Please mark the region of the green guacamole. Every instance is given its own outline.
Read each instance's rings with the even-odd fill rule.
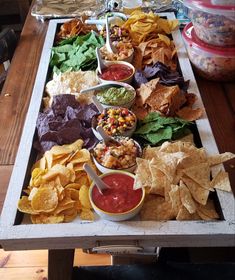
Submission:
[[[112,88],[105,89],[98,92],[96,96],[99,101],[100,102],[104,104],[109,105],[116,106],[124,104],[131,101],[134,97],[134,92],[130,91],[123,87],[118,88],[114,87],[110,87]]]

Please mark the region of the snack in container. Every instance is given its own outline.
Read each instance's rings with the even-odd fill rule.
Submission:
[[[191,19],[194,26],[196,35],[204,42],[212,45],[221,46],[228,46],[235,45],[235,5],[233,0],[233,4],[228,5],[222,4],[222,1],[220,1],[221,4],[216,4],[216,2],[211,0],[197,1],[199,0],[185,0],[184,4],[189,10],[189,18]]]
[[[185,43],[191,63],[192,63],[198,73],[202,76],[210,80],[223,81],[233,81],[235,74],[235,47],[230,47],[224,48],[212,46],[204,43],[204,42],[197,38],[194,28],[191,22],[184,28],[183,33],[183,39]]]
[[[95,94],[98,100],[102,105],[104,108],[120,106],[121,107],[127,108],[129,109],[133,104],[135,100],[136,95],[136,91],[135,90],[131,85],[124,83],[111,82],[110,84],[104,84],[102,89],[95,92]]]
[[[100,177],[111,189],[104,190],[102,195],[98,190],[94,182],[91,185],[89,192],[89,196],[91,204],[95,212],[102,218],[107,220],[116,221],[121,221],[130,219],[136,215],[141,209],[143,205],[145,196],[145,189],[143,188],[136,190],[133,189],[134,181],[135,176],[131,173],[120,171],[116,171],[101,175]]]
[[[120,42],[113,42],[113,43],[116,48],[118,52],[116,53],[114,53],[108,52],[105,45],[104,46],[100,48],[101,55],[103,60],[110,61],[125,61],[131,63],[133,59],[134,51],[134,49],[131,43],[129,42],[124,43],[126,42],[118,41]]]
[[[112,136],[120,136],[131,137],[135,130],[136,129],[137,121],[135,114],[126,108],[116,107],[110,107],[112,108],[107,108],[100,114],[98,116],[94,116],[92,120],[92,129],[95,136],[100,140],[102,139],[100,135],[96,130],[96,126],[101,126],[104,130],[107,135]]]
[[[123,61],[106,61],[105,64],[106,68],[102,69],[102,74],[98,73],[98,78],[102,83],[106,83],[111,81],[115,81],[122,82],[130,84],[133,78],[135,71],[135,67],[130,63]]]
[[[118,136],[113,138],[118,141],[119,145],[115,143],[110,142],[107,146],[102,139],[95,147],[92,154],[94,162],[98,170],[103,173],[107,173],[111,171],[119,170],[122,171],[133,172],[136,168],[136,158],[142,156],[142,150],[138,142],[130,138]]]

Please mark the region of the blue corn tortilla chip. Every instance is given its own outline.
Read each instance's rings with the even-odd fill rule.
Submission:
[[[43,153],[48,150],[55,145],[69,144],[73,142],[78,139],[84,139],[84,147],[88,149],[93,148],[97,141],[92,131],[91,127],[91,123],[92,117],[98,113],[97,107],[93,104],[86,105],[82,105],[77,101],[73,95],[63,94],[65,95],[60,95],[54,96],[52,104],[50,108],[43,112],[39,113],[36,125],[37,129],[38,139],[34,146],[36,149]]]
[[[160,78],[160,83],[167,86],[178,85],[182,90],[187,91],[189,85],[189,81],[185,81],[181,74],[177,71],[171,70],[171,68],[160,62],[158,62],[150,66],[145,66],[144,70],[143,71],[139,70],[137,70],[134,76],[134,84],[135,88],[139,88],[141,84],[146,83],[150,80],[156,78]]]

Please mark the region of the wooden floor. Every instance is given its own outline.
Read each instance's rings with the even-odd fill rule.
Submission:
[[[27,251],[17,251],[7,252],[0,249],[0,280],[17,280],[21,279],[26,280],[47,280],[47,250]],[[77,249],[75,255],[74,265],[77,266],[85,265],[83,266],[100,265],[111,265],[111,260],[110,256],[106,255],[90,254],[83,253],[81,250]]]

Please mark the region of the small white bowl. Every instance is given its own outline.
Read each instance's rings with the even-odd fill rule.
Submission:
[[[101,52],[101,56],[104,62],[104,63],[108,63],[112,62],[113,63],[117,61],[124,62],[132,63],[133,62],[134,54],[134,49],[133,47],[131,54],[127,57],[122,59],[118,59],[110,60],[104,58],[103,55],[102,51],[99,52]]]
[[[124,61],[107,61],[103,63],[107,66],[116,64],[120,64],[125,65],[132,69],[132,74],[128,77],[124,79],[120,80],[115,80],[118,82],[122,82],[124,83],[131,84],[131,83],[133,79],[133,77],[135,73],[135,68],[131,63]],[[99,74],[98,69],[96,70],[97,76],[98,78],[101,83],[109,83],[114,80],[106,80],[101,78]]]
[[[134,172],[137,166],[137,163],[136,163],[131,166],[127,168],[121,169],[115,169],[107,167],[106,167],[97,161],[92,151],[92,157],[95,164],[97,168],[100,172],[104,174],[114,171],[123,171],[131,173],[135,173]],[[138,149],[138,153],[137,153],[136,157],[141,157],[142,155],[142,149],[140,145],[137,141],[133,140]],[[117,139],[121,137],[119,137],[114,137],[114,139]],[[104,141],[102,140],[99,143]]]
[[[102,89],[106,88],[115,87],[119,88],[122,87],[126,88],[128,90],[132,91],[134,96],[133,99],[128,102],[124,103],[121,103],[117,105],[113,105],[107,104],[100,102],[104,108],[116,107],[120,106],[118,107],[128,108],[128,109],[134,104],[136,97],[136,92],[134,88],[130,85],[126,83],[120,82],[113,82],[115,81],[107,83],[104,84]],[[96,90],[95,93],[95,95],[100,91],[98,90]]]
[[[125,212],[121,213],[113,213],[107,212],[97,207],[93,200],[92,196],[92,192],[95,185],[95,184],[93,181],[89,189],[89,198],[92,206],[95,212],[102,218],[106,220],[119,222],[120,221],[128,220],[132,218],[138,214],[142,207],[144,202],[145,194],[145,190],[146,189],[142,188],[142,196],[140,202],[133,208]],[[133,177],[131,178],[135,178],[136,177],[132,174],[127,172],[121,171],[114,171],[112,172],[108,172],[110,173],[100,175],[99,177],[102,178],[111,174],[123,174]]]
[[[137,118],[135,114],[132,111],[128,110],[128,111],[132,113],[135,118],[135,122],[132,128],[129,129],[120,134],[119,134],[111,135],[113,136],[111,137],[116,136],[131,137],[135,131],[136,130],[137,122]],[[94,115],[91,122],[91,127],[93,132],[95,136],[98,140],[102,140],[103,139],[99,133],[98,133],[96,129],[97,125],[97,119],[98,115]],[[108,106],[104,109],[113,108],[119,108],[121,107],[113,106]]]

